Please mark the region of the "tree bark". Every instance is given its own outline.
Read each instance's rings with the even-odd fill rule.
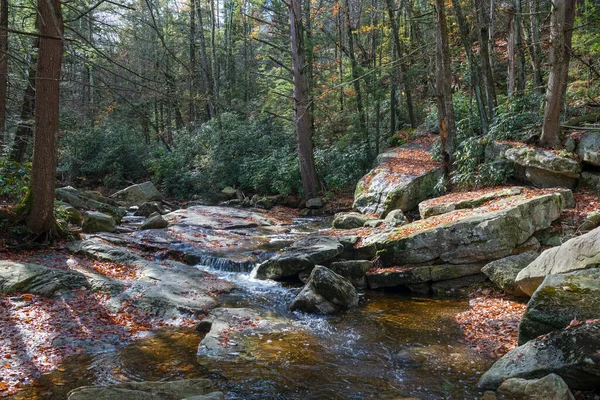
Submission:
[[[196,54],[196,0],[190,0],[190,39],[189,37],[190,45],[189,49],[190,55],[190,66],[189,89],[189,99],[188,108],[189,120],[192,125],[195,123],[196,119],[195,103],[196,97],[196,81],[197,77]]]
[[[484,0],[475,0],[479,38],[478,36],[479,46],[480,62],[486,95],[486,101],[488,110],[487,114],[490,121],[492,121],[495,117],[495,109],[497,105],[493,74],[492,69],[491,56],[487,45],[489,38],[489,29],[488,16],[484,4]]]
[[[540,31],[539,4],[539,0],[530,0],[530,38],[531,42],[530,49],[533,67],[534,90],[541,95],[543,92],[543,85],[544,85],[541,72],[541,54]]]
[[[306,63],[304,51],[304,37],[302,19],[302,9],[301,0],[290,0],[289,6],[289,10],[291,45],[292,65],[294,88],[293,94],[295,113],[295,123],[298,145],[301,179],[305,198],[308,199],[315,197],[321,194],[319,182],[314,161],[311,126],[309,97],[305,73],[305,68]]]
[[[19,122],[10,154],[10,160],[21,163],[24,161],[27,149],[30,139],[33,135],[33,125],[32,120],[34,116],[35,106],[36,80],[36,66],[38,58],[37,53],[39,45],[38,39],[36,38],[28,73],[28,80],[24,95]]]
[[[553,0],[552,3],[551,29],[550,34],[550,61],[551,65],[546,94],[546,100],[540,145],[549,148],[558,148],[560,145],[560,118],[568,77],[568,69],[570,58],[570,50],[575,9],[575,2],[568,0]]]
[[[63,40],[53,38],[62,37],[64,31],[60,0],[38,0],[40,39],[37,73],[35,125],[35,133],[31,188],[30,192],[31,209],[27,219],[27,226],[35,235],[54,235],[56,231],[56,223],[53,212],[54,200],[54,188],[56,171],[59,118],[59,99],[60,77],[63,52]]]
[[[0,145],[4,144],[7,140],[6,133],[6,108],[7,104],[8,74],[8,19],[9,15],[8,10],[8,0],[0,0],[0,26],[3,30],[0,30]]]

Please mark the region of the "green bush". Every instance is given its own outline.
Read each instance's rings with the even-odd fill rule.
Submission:
[[[20,164],[16,162],[10,161],[0,157],[0,196],[6,196],[12,199],[18,200],[24,198],[27,192],[29,187],[31,167],[31,163]]]
[[[543,100],[543,96],[533,92],[528,92],[521,96],[510,97],[500,102],[496,110],[496,117],[489,130],[490,135],[498,140],[523,140],[540,131],[543,118],[542,104]]]
[[[469,137],[459,136],[457,141],[458,143],[455,155],[455,159],[451,176],[452,183],[460,187],[470,188],[496,185],[504,182],[512,175],[513,171],[504,163],[485,160],[485,149],[490,140],[490,135],[486,136],[471,136]]]

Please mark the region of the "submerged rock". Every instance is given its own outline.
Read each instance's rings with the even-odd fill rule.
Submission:
[[[597,388],[600,381],[600,353],[596,350],[600,349],[600,322],[594,322],[581,325],[565,330],[551,332],[547,336],[529,341],[525,344],[510,351],[494,364],[481,378],[478,384],[483,389],[495,389],[503,382],[511,378],[535,379],[554,373],[562,377],[569,387],[575,390],[588,390]]]
[[[162,195],[156,188],[152,182],[148,181],[147,182],[132,185],[113,194],[110,197],[117,200],[137,205],[141,205],[145,202],[152,201],[158,201],[162,200]]]
[[[90,287],[85,276],[77,272],[59,270],[36,264],[6,261],[0,261],[0,293],[5,294],[10,294],[18,292],[33,294],[48,297],[63,289],[73,289],[83,287]]]
[[[100,212],[92,211],[88,211],[84,216],[82,227],[82,230],[87,233],[106,232],[116,232],[116,223],[112,216]]]
[[[349,309],[358,306],[358,295],[353,285],[345,278],[322,266],[316,266],[313,270],[305,286],[296,297],[290,306],[290,310],[299,310],[307,312],[329,314]]]
[[[561,377],[555,374],[550,374],[542,378],[529,380],[518,378],[511,378],[502,383],[498,389],[498,392],[503,395],[522,400],[536,400],[540,399],[549,400],[575,400],[567,385]]]
[[[206,379],[191,379],[186,380],[163,382],[128,382],[105,386],[85,386],[72,390],[68,395],[68,400],[181,400],[185,399],[212,400],[216,400],[223,399],[223,393],[215,391],[210,380]]]
[[[588,233],[569,240],[560,246],[549,249],[544,252],[533,262],[526,267],[517,275],[516,282],[519,286],[527,295],[531,296],[547,275],[565,273],[577,270],[598,267],[600,264],[600,228],[596,228]]]
[[[482,268],[482,272],[487,275],[494,284],[505,292],[515,296],[522,297],[526,295],[515,282],[518,273],[537,258],[539,254],[536,252],[532,251],[506,257],[489,263]]]

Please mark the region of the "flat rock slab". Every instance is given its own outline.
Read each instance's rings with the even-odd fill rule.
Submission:
[[[478,384],[481,388],[494,390],[503,382],[510,378],[536,379],[554,373],[562,377],[572,390],[590,390],[598,387],[600,380],[600,353],[596,350],[600,349],[600,322],[583,324],[569,329],[553,332],[544,337],[532,340],[521,346],[510,351],[494,364],[481,378]]]
[[[129,382],[106,386],[92,386],[82,387],[72,390],[68,396],[68,400],[180,400],[193,398],[209,400],[223,399],[223,394],[219,392],[214,391],[211,381],[207,379],[193,379],[187,380],[164,382]]]
[[[482,268],[485,263],[477,263],[461,265],[451,264],[423,266],[394,267],[379,269],[373,269],[367,273],[367,280],[369,288],[374,289],[389,287],[405,286],[409,287],[416,284],[427,283],[442,281],[448,281],[463,277],[476,275],[480,274]]]
[[[59,291],[64,289],[68,290],[83,287],[90,287],[89,283],[84,275],[77,272],[58,270],[35,264],[6,261],[0,261],[0,293],[5,294],[11,294],[17,292],[33,294],[48,297]]]
[[[102,237],[97,236],[93,236],[81,241],[74,242],[69,245],[69,250],[74,253],[80,254],[100,261],[111,262],[127,265],[143,259],[141,257],[125,248],[107,243]]]
[[[600,269],[594,268],[557,275],[548,275],[534,293],[528,304],[519,326],[519,343],[523,344],[532,339],[557,329],[562,329],[569,325],[572,320],[600,319]]]
[[[531,296],[542,282],[547,275],[567,273],[578,270],[592,268],[596,268],[600,266],[600,228],[597,228],[585,234],[569,240],[560,246],[549,249],[544,252],[533,262],[526,267],[517,275],[516,282],[519,286],[527,295]]]
[[[508,256],[519,246],[526,242],[536,231],[547,228],[557,219],[567,203],[566,192],[535,192],[496,200],[474,210],[457,210],[446,214],[417,221],[389,231],[369,236],[363,240],[361,247],[373,247],[377,252],[384,267],[430,263],[470,264],[494,260]]]
[[[380,217],[385,217],[391,210],[400,209],[405,212],[414,208],[423,200],[433,195],[435,186],[443,175],[443,168],[431,158],[429,147],[417,144],[408,144],[381,154],[377,160],[377,166],[373,169],[358,182],[354,196],[354,209],[364,214],[374,214]]]

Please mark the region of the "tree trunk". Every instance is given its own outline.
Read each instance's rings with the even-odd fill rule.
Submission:
[[[308,199],[321,195],[321,192],[314,161],[311,126],[309,97],[305,73],[305,59],[303,39],[304,39],[302,20],[302,11],[301,0],[290,0],[289,12],[291,44],[292,66],[294,86],[293,96],[294,100],[295,116],[295,123],[298,145],[301,179],[305,198]]]
[[[567,83],[570,55],[569,51],[571,42],[575,7],[574,2],[569,0],[552,0],[553,6],[551,20],[550,43],[550,64],[551,64],[546,95],[546,100],[540,145],[550,148],[558,148],[560,144],[560,116]]]
[[[6,131],[6,112],[7,100],[8,78],[8,7],[8,0],[0,0],[0,146],[4,144],[7,140]]]
[[[487,45],[489,36],[488,26],[489,26],[487,14],[484,4],[484,0],[475,0],[479,37],[478,36],[479,46],[480,62],[486,95],[486,100],[488,111],[488,117],[491,122],[495,116],[495,109],[497,105],[493,74],[492,69],[491,56]]]
[[[211,72],[209,65],[206,47],[206,40],[204,34],[204,28],[202,16],[201,7],[197,6],[198,28],[198,33],[200,49],[200,59],[202,71],[204,87],[208,98],[206,108],[208,120],[209,119],[215,118],[214,96]]]
[[[190,66],[189,89],[189,100],[188,107],[189,121],[192,127],[196,120],[195,102],[196,98],[196,81],[197,77],[196,54],[196,0],[190,0],[190,39],[189,37],[190,45],[189,49],[190,55]]]
[[[516,31],[515,42],[517,59],[516,70],[516,90],[518,95],[523,95],[525,88],[525,56],[523,40],[522,5],[521,0],[515,0],[514,4],[516,13],[514,21]]]
[[[507,65],[508,69],[507,73],[508,79],[508,96],[510,97],[515,94],[515,66],[516,62],[515,43],[515,11],[512,4],[508,9],[508,30],[507,53],[507,58],[508,60]]]
[[[530,21],[531,55],[533,67],[534,90],[541,95],[543,92],[543,85],[544,85],[541,72],[541,54],[540,31],[539,2],[539,0],[530,0]]]
[[[54,188],[56,171],[59,118],[59,99],[60,77],[63,52],[63,24],[60,0],[38,0],[40,39],[37,73],[35,122],[35,134],[32,173],[30,196],[31,196],[31,209],[27,219],[27,225],[32,232],[37,235],[54,235],[56,230],[56,222],[53,214],[54,198]]]
[[[34,116],[35,106],[36,80],[36,66],[38,58],[37,53],[39,45],[38,39],[36,39],[34,45],[34,49],[29,68],[27,86],[25,89],[19,122],[10,154],[10,160],[21,163],[24,161],[30,138],[33,136],[33,125],[32,120]]]

